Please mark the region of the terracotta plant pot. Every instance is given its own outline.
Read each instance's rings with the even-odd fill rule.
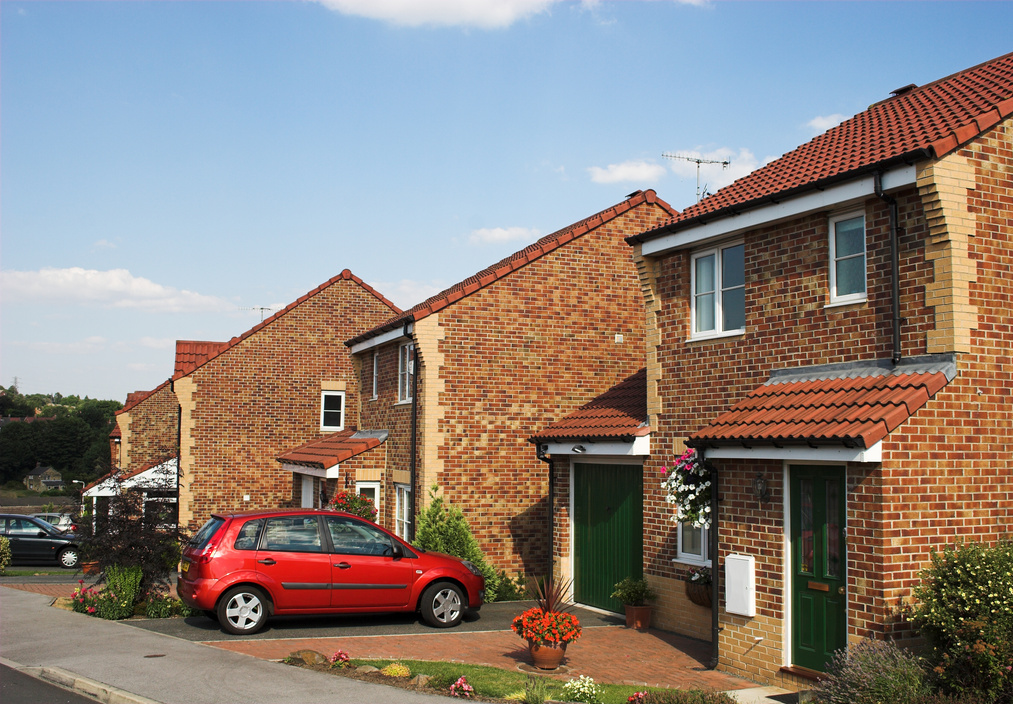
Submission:
[[[83,574],[88,575],[96,575],[100,573],[99,564],[97,561],[93,561],[89,562],[85,562],[81,563],[81,567]]]
[[[529,650],[535,667],[542,670],[554,670],[559,667],[566,650],[566,644],[551,644],[541,645],[529,640]]]
[[[644,631],[649,630],[653,607],[649,605],[628,605],[624,605],[626,621],[626,627]]]
[[[686,594],[692,602],[698,605],[706,607],[711,607],[711,585],[707,584],[699,584],[691,582],[686,582]]]

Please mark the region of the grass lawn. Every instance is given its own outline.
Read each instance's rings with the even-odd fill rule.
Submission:
[[[542,699],[535,697],[531,701],[543,701],[547,699],[565,701],[570,700],[563,687],[569,678],[558,679],[547,675],[533,675],[491,667],[458,663],[432,661],[398,660],[409,668],[411,675],[406,678],[394,678],[375,673],[360,676],[356,671],[316,665],[313,669],[396,686],[409,687],[409,681],[419,674],[430,677],[427,686],[430,691],[447,695],[451,685],[463,676],[472,687],[476,698],[497,701],[525,701],[526,689],[537,688]],[[649,688],[598,683],[600,690],[598,701],[602,704],[626,704],[632,694]],[[350,661],[357,668],[366,664],[381,669],[395,661],[388,660],[356,660]],[[716,695],[713,699],[699,692],[701,704],[711,701],[716,704],[729,701]],[[302,665],[300,661],[291,664]]]
[[[27,567],[18,567],[6,569],[0,577],[21,577],[40,576],[63,575],[71,576],[76,573],[72,571],[57,567],[41,567],[37,568]]]

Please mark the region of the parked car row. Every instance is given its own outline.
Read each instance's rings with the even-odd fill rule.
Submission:
[[[0,524],[2,524],[2,533],[9,541],[13,562],[56,563],[67,569],[73,569],[78,566],[80,559],[80,547],[75,533],[62,531],[45,520],[32,516],[16,514],[0,514]]]
[[[287,614],[320,614],[418,611],[429,625],[441,628],[458,625],[466,612],[478,612],[484,601],[484,579],[473,563],[449,555],[419,550],[375,524],[346,513],[327,510],[293,509],[212,515],[184,549],[176,591],[185,603],[218,620],[224,630],[233,634],[252,634],[262,628],[268,616]]]

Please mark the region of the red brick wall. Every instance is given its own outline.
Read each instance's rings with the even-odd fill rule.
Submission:
[[[548,470],[526,438],[538,430],[595,397],[643,366],[645,349],[643,299],[637,274],[625,237],[650,228],[669,215],[660,205],[644,203],[439,311],[441,366],[438,371],[445,388],[440,398],[444,442],[437,450],[442,469],[436,478],[448,501],[462,509],[483,550],[496,569],[514,573],[544,574],[548,566]],[[391,430],[389,457],[393,468],[408,469],[411,406],[393,406],[396,393],[397,345],[382,347],[380,400],[363,402],[363,425]],[[418,458],[434,442],[420,427]],[[361,354],[364,387],[371,377],[371,358]],[[419,398],[430,399],[421,383],[431,361],[422,357]],[[433,416],[433,409],[422,409],[420,419]],[[615,333],[623,333],[623,343],[615,342]]]
[[[931,550],[960,538],[993,541],[1013,526],[1013,483],[1009,450],[1013,437],[1009,351],[1013,346],[1013,262],[1008,211],[1013,200],[1013,143],[1009,121],[963,152],[976,166],[977,188],[969,192],[969,208],[979,216],[975,236],[968,247],[978,270],[969,302],[978,307],[977,329],[972,332],[972,352],[958,355],[958,377],[884,441],[883,465],[853,464],[848,466],[848,636],[907,634],[898,614]],[[891,354],[887,207],[875,197],[865,200],[869,265],[869,303],[828,309],[827,216],[821,213],[746,233],[747,331],[743,336],[689,343],[689,251],[672,254],[657,262],[662,308],[659,318],[662,413],[652,420],[652,456],[644,468],[649,478],[681,451],[683,439],[727,408],[779,368],[889,358]],[[784,596],[783,469],[781,461],[716,461],[721,473],[720,564],[730,551],[757,557],[757,617],[753,620],[721,613],[722,667],[763,682],[776,682],[783,659]],[[899,194],[902,346],[905,358],[926,353],[926,332],[935,325],[933,310],[925,305],[925,288],[934,272],[925,255],[926,224],[920,197],[914,187]],[[684,571],[674,562],[675,533],[656,481],[644,480],[655,491],[645,499],[645,554],[658,556],[646,565],[649,576],[678,578]],[[750,483],[757,472],[765,474],[772,500],[761,506],[751,494]],[[669,627],[690,633],[674,618]]]
[[[194,442],[189,466],[181,467],[184,478],[193,494],[192,511],[191,527],[200,525],[212,511],[298,506],[299,493],[295,493],[293,477],[276,459],[282,453],[327,433],[320,431],[321,381],[345,381],[345,428],[358,425],[358,380],[353,372],[352,358],[344,341],[392,316],[394,311],[352,279],[339,278],[192,372],[195,406],[189,426],[184,430]]]
[[[125,471],[133,471],[149,465],[163,462],[177,455],[179,434],[179,404],[167,381],[141,401],[117,417],[122,434],[118,452],[113,455],[113,465]]]

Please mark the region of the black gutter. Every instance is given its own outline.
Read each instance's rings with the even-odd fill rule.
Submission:
[[[547,576],[547,584],[553,584],[554,562],[554,464],[551,458],[545,456],[540,442],[536,444],[536,455],[538,459],[548,464],[549,476],[548,500],[549,506],[549,517],[548,521],[549,529],[549,550]]]
[[[875,194],[889,206],[889,224],[891,279],[892,340],[893,346],[892,361],[894,365],[898,364],[902,357],[901,344],[901,330],[899,278],[898,208],[897,200],[884,192],[882,186],[882,172],[876,172],[875,177]]]
[[[931,148],[920,148],[874,164],[785,190],[776,192],[721,208],[669,225],[665,225],[625,238],[626,242],[631,245],[641,243],[699,225],[703,225],[712,221],[741,214],[768,204],[774,204],[810,191],[819,191],[836,184],[871,174],[881,174],[883,170],[894,166],[907,165],[919,160],[934,158]]]

